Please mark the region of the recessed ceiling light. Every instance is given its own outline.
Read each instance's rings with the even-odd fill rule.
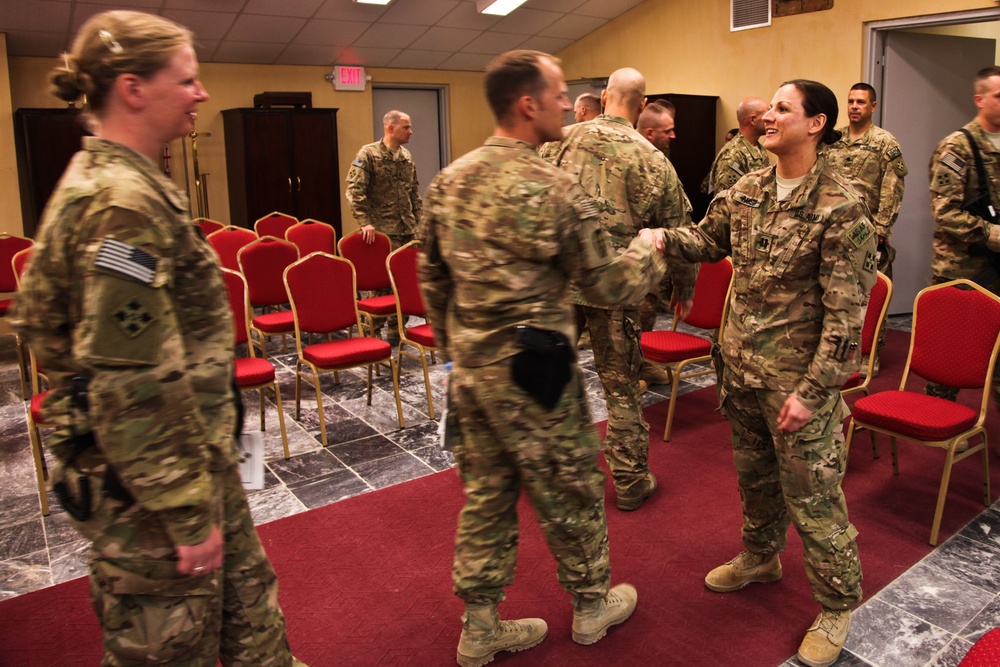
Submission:
[[[477,9],[480,13],[494,15],[505,16],[524,3],[527,0],[477,0]]]
[[[388,5],[392,0],[354,0],[355,3],[363,4],[382,5]]]

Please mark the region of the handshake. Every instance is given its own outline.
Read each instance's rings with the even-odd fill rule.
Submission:
[[[638,237],[652,243],[657,250],[661,255],[664,253],[666,245],[664,229],[643,228],[639,232]]]

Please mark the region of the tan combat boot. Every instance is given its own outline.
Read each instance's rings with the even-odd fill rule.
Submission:
[[[644,380],[650,385],[672,384],[672,375],[670,371],[662,367],[650,363],[646,360],[643,364],[640,374],[640,379]]]
[[[637,602],[637,593],[635,588],[629,584],[621,584],[612,588],[603,599],[590,601],[574,600],[574,612],[572,628],[572,638],[576,643],[584,645],[594,644],[605,636],[610,627],[624,622],[632,615]]]
[[[626,511],[633,511],[639,509],[646,500],[653,495],[657,488],[657,482],[655,477],[650,471],[642,481],[632,487],[628,494],[618,494],[616,498],[616,506],[619,510]]]
[[[710,590],[717,592],[731,592],[741,589],[750,583],[765,583],[777,581],[782,578],[782,570],[778,554],[758,554],[748,551],[744,551],[727,563],[714,569],[706,576],[705,583]]]
[[[828,667],[836,662],[844,646],[850,625],[851,610],[824,610],[815,620],[813,624],[807,632],[798,650],[797,657],[800,662],[811,667]]]
[[[464,667],[479,667],[492,662],[496,654],[502,651],[521,651],[535,646],[545,639],[547,632],[547,625],[544,620],[537,618],[530,618],[507,621],[500,621],[496,605],[474,605],[466,604],[466,611],[462,618],[463,626],[457,653],[457,662]]]

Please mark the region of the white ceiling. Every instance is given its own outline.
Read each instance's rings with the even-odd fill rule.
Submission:
[[[0,0],[0,32],[6,33],[8,55],[53,57],[70,48],[73,35],[88,17],[103,10],[128,8],[163,15],[193,30],[201,62],[303,65],[359,64],[367,67],[480,71],[493,56],[516,47],[555,53],[639,4],[644,0],[530,0],[506,17],[477,14],[475,0],[392,0],[388,6],[363,5],[347,0]]]

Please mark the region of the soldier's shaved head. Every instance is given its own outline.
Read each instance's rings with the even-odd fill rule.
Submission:
[[[740,126],[745,126],[753,121],[750,120],[752,116],[761,116],[769,109],[769,103],[761,98],[751,97],[746,97],[738,104],[736,112],[737,121]]]
[[[637,121],[644,103],[646,86],[644,76],[633,68],[627,67],[616,70],[609,76],[607,87],[602,93],[602,100],[605,109],[605,113],[622,117],[628,120],[634,125]]]

